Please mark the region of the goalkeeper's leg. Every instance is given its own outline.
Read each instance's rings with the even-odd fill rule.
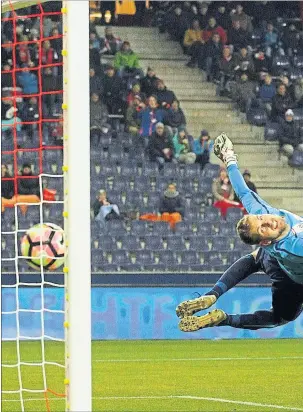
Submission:
[[[255,261],[257,251],[253,252],[253,253],[240,258],[229,268],[224,273],[216,283],[212,289],[203,296],[192,300],[188,300],[180,303],[176,309],[177,316],[181,318],[192,315],[213,305],[221,295],[225,293],[247,277],[253,273],[257,272],[260,268],[259,264]]]

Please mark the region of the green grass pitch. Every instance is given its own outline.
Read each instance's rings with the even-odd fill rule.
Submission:
[[[232,411],[259,411],[292,410],[303,411],[303,342],[299,340],[284,340],[231,340],[205,341],[201,340],[183,341],[103,341],[93,342],[92,348],[93,370],[93,411],[153,412]],[[23,386],[31,389],[42,388],[42,371],[40,366],[22,366]],[[22,361],[41,361],[41,344],[37,342],[21,342],[20,351]],[[47,368],[48,387],[61,393],[64,389],[64,372],[57,367],[51,366]],[[2,390],[18,389],[18,376],[15,368],[2,368]],[[51,342],[45,344],[45,360],[63,362],[63,344]],[[41,394],[26,394],[25,411],[46,411],[46,406]],[[13,364],[17,359],[16,344],[11,342],[4,342],[2,346],[2,362]],[[17,395],[3,394],[2,412],[13,412],[21,410]],[[51,396],[50,405],[53,412],[64,411],[64,400],[55,399]]]

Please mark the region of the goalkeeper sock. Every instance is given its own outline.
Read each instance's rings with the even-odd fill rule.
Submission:
[[[262,328],[271,328],[277,326],[279,323],[275,319],[273,311],[269,310],[261,310],[250,314],[230,315],[227,314],[227,318],[218,325],[216,326],[230,326],[236,328],[244,329],[255,330]]]
[[[258,272],[259,266],[255,261],[254,257],[250,254],[237,260],[232,266],[228,268],[216,283],[212,289],[204,295],[214,295],[218,298],[230,289],[246,278],[253,273]]]

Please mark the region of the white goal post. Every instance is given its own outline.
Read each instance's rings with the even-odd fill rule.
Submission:
[[[67,410],[74,412],[83,412],[92,411],[91,356],[91,277],[90,234],[90,157],[89,74],[89,0],[71,0],[63,2],[63,27],[64,35],[63,39],[64,59],[63,69],[64,95],[64,102],[67,106],[64,112],[64,150],[68,168],[65,172],[65,194],[67,217],[65,217],[66,239],[68,243],[67,266],[67,292],[68,296],[66,318],[68,324],[66,346],[67,380]]]
[[[83,412],[92,411],[92,373],[91,350],[91,266],[90,243],[90,114],[89,81],[89,0],[66,0],[62,2],[63,24],[63,102],[64,124],[64,225],[66,244],[66,252],[64,271],[66,279],[65,302],[65,321],[63,326],[65,330],[65,353],[66,375],[64,383],[66,388],[66,411],[77,412]],[[41,3],[48,0],[1,0],[1,12],[3,13]]]

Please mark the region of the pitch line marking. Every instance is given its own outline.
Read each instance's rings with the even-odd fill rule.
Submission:
[[[96,362],[97,363],[121,363],[126,362],[124,363],[150,362],[193,362],[198,361],[196,362],[205,361],[236,361],[245,360],[243,361],[250,360],[254,361],[279,360],[303,360],[303,356],[291,356],[287,357],[217,357],[195,358],[162,358],[153,359],[149,358],[141,359],[98,359],[92,360],[92,363]],[[8,360],[4,363],[9,364],[16,361]],[[58,362],[63,360],[54,360],[51,362]],[[28,361],[29,364],[32,361]]]
[[[256,358],[248,357],[220,357],[198,358],[171,358],[145,359],[103,359],[93,360],[93,362],[99,363],[103,362],[106,363],[141,362],[184,362],[189,361],[187,362],[202,361],[222,361],[245,360],[257,360],[255,361],[262,360],[302,360],[303,356],[299,356],[295,357],[254,357]]]
[[[258,403],[252,402],[231,400],[227,399],[208,397],[195,396],[187,395],[174,395],[170,396],[121,396],[113,397],[115,396],[103,397],[92,397],[93,400],[151,400],[155,399],[169,400],[176,399],[195,400],[199,401],[200,400],[212,402],[225,403],[258,407],[291,411],[296,411],[303,412],[303,408],[293,407],[278,405]],[[29,399],[24,399],[24,401],[43,401],[45,398],[27,398]],[[3,400],[2,398],[2,402],[20,402],[20,400]],[[50,400],[62,400],[63,399],[53,398]]]

